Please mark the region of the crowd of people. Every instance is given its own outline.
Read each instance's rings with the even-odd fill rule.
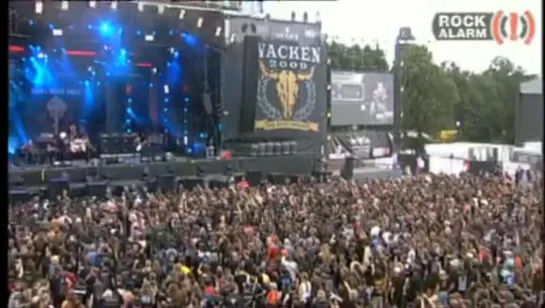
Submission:
[[[55,200],[35,200],[25,204],[11,205],[9,215],[9,272],[10,294],[8,308],[31,307],[298,307],[538,307],[543,284],[541,229],[543,225],[543,183],[540,174],[521,184],[502,175],[465,176],[421,175],[401,179],[348,181],[334,180],[328,183],[298,183],[252,187],[233,186],[225,189],[198,188],[174,193],[149,192],[129,186],[121,196],[109,196],[103,200],[93,197],[72,200],[66,195]]]

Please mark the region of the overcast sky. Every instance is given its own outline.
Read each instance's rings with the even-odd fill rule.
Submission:
[[[411,27],[418,42],[427,44],[433,52],[435,61],[439,63],[447,60],[454,61],[464,69],[479,71],[486,69],[491,60],[496,56],[505,56],[531,73],[541,74],[542,48],[541,30],[542,20],[541,12],[542,0],[460,0],[454,1],[420,0],[379,0],[375,1],[355,0],[321,1],[293,1],[268,1],[264,3],[265,9],[274,18],[289,19],[292,11],[296,11],[297,17],[301,21],[304,10],[308,12],[310,20],[315,20],[316,12],[320,12],[324,32],[331,37],[335,36],[344,43],[349,43],[355,40],[359,42],[370,42],[377,40],[386,51],[389,61],[393,61],[393,52],[394,40],[400,27],[407,26]],[[528,46],[520,42],[508,42],[501,46],[492,41],[476,42],[467,41],[455,42],[435,41],[432,33],[431,26],[433,17],[436,12],[494,12],[501,9],[506,12],[514,11],[520,13],[529,10],[533,12],[537,27],[537,32],[532,45]]]

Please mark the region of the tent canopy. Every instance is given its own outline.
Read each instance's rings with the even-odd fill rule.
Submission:
[[[520,84],[520,90],[519,88],[520,93],[525,94],[537,94],[539,95],[543,93],[543,82],[541,78],[537,78]]]

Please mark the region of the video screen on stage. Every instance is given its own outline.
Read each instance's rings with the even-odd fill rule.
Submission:
[[[392,125],[394,118],[393,79],[393,75],[388,73],[365,73],[334,71],[331,74],[332,89],[331,90],[332,112],[332,126],[369,125]]]
[[[313,134],[323,131],[325,127],[325,81],[326,83],[323,46],[315,45],[302,45],[294,41],[262,40],[257,44],[258,64],[257,74],[258,78],[257,87],[255,122],[255,131],[279,133],[281,131],[289,131],[290,135]]]

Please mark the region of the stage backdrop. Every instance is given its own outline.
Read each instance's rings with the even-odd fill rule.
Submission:
[[[288,21],[268,20],[246,17],[230,17],[226,24],[226,37],[231,41],[223,58],[222,71],[223,75],[222,95],[224,104],[224,108],[227,114],[222,120],[224,128],[223,137],[226,140],[240,138],[241,125],[241,112],[244,92],[240,90],[243,86],[243,79],[245,65],[247,60],[244,54],[245,44],[245,38],[249,36],[256,36],[262,38],[268,38],[287,41],[296,42],[304,46],[315,46],[320,44],[321,29],[320,24],[302,23],[296,23]],[[252,98],[255,104],[255,94]],[[256,51],[253,55],[258,55]]]
[[[393,125],[394,116],[393,83],[393,75],[388,73],[366,73],[333,71],[331,74],[332,88],[331,94],[332,106],[332,126],[369,125]]]
[[[105,123],[103,93],[103,86],[96,83],[86,83],[66,80],[58,83],[63,86],[45,87],[34,86],[30,88],[30,95],[28,95],[28,100],[22,103],[18,111],[24,124],[24,127],[28,137],[34,139],[42,133],[56,133],[64,131],[68,131],[68,127],[71,123],[82,125],[90,134],[93,139],[93,133],[103,130]]]
[[[263,39],[257,40],[253,39],[254,44],[247,44],[247,50],[254,46],[253,54],[246,58],[248,63],[252,63],[254,67],[245,67],[254,74],[245,74],[245,90],[244,105],[255,105],[253,129],[251,136],[269,140],[297,140],[299,144],[299,149],[305,151],[322,144],[325,139],[326,129],[326,80],[325,53],[324,46],[298,43],[289,40]],[[243,117],[247,118],[252,115],[245,113]]]

